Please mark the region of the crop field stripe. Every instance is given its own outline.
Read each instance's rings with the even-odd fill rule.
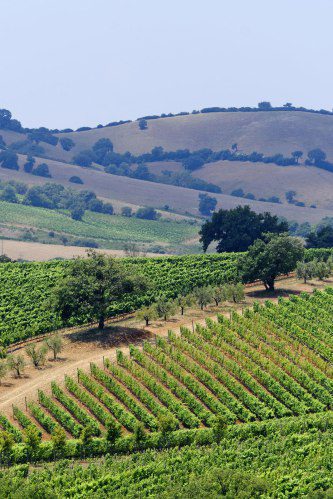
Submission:
[[[41,436],[42,432],[38,426],[34,423],[30,417],[29,417],[22,411],[16,406],[13,406],[13,418],[19,423],[21,427],[25,430],[29,427],[33,427]]]
[[[141,401],[142,404],[146,405],[155,416],[158,417],[165,415],[171,416],[170,411],[149,391],[148,391],[144,385],[140,383],[121,366],[117,364],[110,362],[109,359],[105,359],[105,365],[110,372],[114,375],[124,384],[137,399]]]
[[[227,371],[236,379],[245,386],[255,395],[257,401],[265,406],[266,410],[266,417],[268,418],[276,416],[279,417],[285,417],[288,413],[286,407],[280,402],[248,372],[238,363],[233,360],[232,355],[228,356],[226,349],[223,354],[207,341],[199,334],[197,329],[195,333],[186,328],[181,328],[181,336],[185,338],[190,343],[194,345],[206,354],[208,360],[210,358]]]
[[[77,403],[72,396],[68,395],[54,382],[52,382],[51,385],[52,394],[63,407],[80,423],[84,426],[90,425],[92,429],[92,434],[95,436],[99,436],[101,432],[98,424],[95,419],[90,416],[87,411],[81,408]]]
[[[22,433],[16,426],[12,424],[6,416],[2,414],[0,414],[0,425],[4,431],[6,431],[13,436],[15,442],[21,442],[23,439]]]
[[[179,422],[182,422],[185,427],[192,428],[198,427],[200,423],[198,419],[188,410],[186,406],[179,401],[175,396],[152,376],[148,371],[132,360],[124,357],[120,363],[127,370],[164,404],[167,409],[177,418]]]
[[[293,320],[289,315],[279,314],[278,310],[274,310],[273,307],[263,307],[260,311],[266,318],[270,319],[277,325],[286,330],[289,335],[297,338],[299,342],[304,344],[314,351],[326,361],[333,363],[333,353],[331,349],[325,345],[325,343],[311,333],[302,328],[298,323],[298,321]]]
[[[132,356],[140,365],[144,367],[153,375],[172,391],[200,420],[203,423],[208,426],[211,426],[213,420],[211,412],[187,389],[185,385],[181,383],[169,372],[160,366],[153,357],[148,354],[155,348],[148,342],[144,342],[143,352],[133,346],[131,350]]]
[[[54,430],[57,426],[59,426],[56,420],[52,417],[43,409],[36,403],[34,402],[29,402],[28,405],[28,409],[29,407],[31,413],[35,419],[42,427],[48,434],[52,434]]]
[[[269,340],[266,334],[261,327],[255,325],[253,321],[241,316],[235,316],[235,320],[237,323],[245,326],[246,330],[245,334],[241,333],[243,338],[244,338],[255,348],[260,348],[260,351],[265,354],[266,357],[270,359],[279,367],[285,371],[287,375],[291,377],[305,389],[309,394],[312,400],[314,398],[318,399],[323,406],[319,406],[318,402],[312,401],[317,411],[323,410],[331,401],[331,397],[328,391],[315,381],[308,376],[302,369],[288,358],[287,351],[283,356],[282,352],[269,344]]]
[[[201,402],[215,414],[220,414],[224,416],[225,420],[229,423],[234,423],[237,419],[236,415],[225,405],[203,384],[199,381],[190,373],[164,351],[166,341],[161,338],[158,338],[158,346],[150,351],[150,353],[165,369],[169,371],[180,381],[194,394],[196,395]]]
[[[204,369],[217,379],[217,381],[223,385],[237,398],[239,402],[258,418],[263,420],[272,417],[273,415],[272,411],[268,410],[265,406],[251,391],[246,389],[244,385],[235,377],[230,374],[227,370],[215,361],[211,360],[195,346],[187,341],[182,337],[178,337],[173,334],[169,334],[169,340],[175,345],[188,355]]]
[[[234,314],[234,319],[230,324],[230,328],[237,334],[241,341],[246,342],[250,349],[250,354],[255,361],[269,372],[291,393],[300,400],[305,402],[309,409],[317,412],[322,410],[325,408],[325,404],[323,404],[317,400],[291,375],[283,369],[283,362],[279,355],[276,360],[275,352],[258,339],[253,333],[250,328],[251,325],[245,323]]]
[[[58,422],[62,426],[75,438],[78,438],[80,435],[82,430],[82,426],[77,423],[72,417],[69,412],[59,405],[41,390],[38,390],[38,394],[39,402]]]
[[[133,396],[128,394],[125,389],[117,380],[95,365],[92,365],[92,373],[97,380],[110,392],[119,399],[134,416],[139,420],[148,428],[153,431],[157,429],[158,423],[155,417],[147,411],[145,407],[138,402]]]
[[[333,371],[323,359],[312,350],[310,350],[307,346],[296,341],[292,338],[280,327],[275,327],[274,323],[262,315],[249,313],[250,317],[256,324],[258,335],[263,338],[273,348],[280,353],[281,356],[285,357],[294,365],[298,364],[300,368],[324,388],[329,394],[333,394],[333,383],[327,376],[333,377]]]
[[[130,431],[134,431],[136,425],[138,420],[115,398],[106,392],[104,387],[94,379],[81,371],[79,377],[80,381],[85,388],[97,398],[100,402],[104,404],[114,417],[123,427]]]
[[[219,316],[219,325],[220,333],[227,336],[229,341],[233,343],[241,350],[245,353],[247,357],[251,360],[261,369],[271,376],[280,386],[285,392],[290,397],[294,400],[294,404],[298,404],[302,411],[309,412],[317,405],[312,397],[308,397],[308,393],[281,369],[272,362],[271,359],[267,358],[250,345],[248,342],[243,339],[240,332],[240,328],[227,322],[223,318]]]
[[[258,313],[249,312],[251,318],[253,318],[260,325],[261,329],[267,332],[267,340],[280,352],[285,355],[294,363],[298,363],[301,368],[310,376],[316,380],[326,391],[333,395],[333,381],[327,377],[329,376],[333,377],[333,370],[316,352],[312,350],[306,345],[297,341],[292,337],[281,327],[273,323],[271,319],[269,319],[263,315]]]
[[[68,391],[90,410],[93,415],[105,426],[109,420],[114,419],[104,406],[103,406],[87,391],[83,388],[75,381],[70,377],[66,375],[65,378],[65,385]],[[81,372],[79,369],[78,374],[79,377]]]
[[[286,390],[268,373],[261,368],[247,356],[247,349],[242,350],[234,339],[235,338],[224,331],[222,335],[221,327],[215,323],[214,326],[209,325],[208,329],[212,334],[209,339],[209,342],[223,354],[225,350],[229,351],[231,356],[239,362],[242,367],[252,374],[254,378],[272,394],[276,398],[285,406],[287,411],[286,415],[290,414],[288,408],[291,412],[291,413],[296,415],[305,413],[304,407],[300,405],[299,401]]]
[[[183,349],[165,342],[162,348],[169,356],[175,360],[185,369],[197,379],[209,390],[224,404],[231,409],[240,421],[247,422],[255,419],[255,416],[241,403],[222,385],[206,370],[200,366],[197,362],[193,361],[186,353],[183,353]]]

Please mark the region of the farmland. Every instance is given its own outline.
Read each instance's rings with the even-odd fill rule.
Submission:
[[[0,292],[1,310],[0,314],[1,320],[0,332],[3,343],[8,344],[32,336],[61,327],[62,323],[50,308],[48,303],[53,287],[63,276],[67,266],[71,265],[70,261],[58,262],[28,263],[22,264],[18,263],[1,265],[0,272],[2,285]],[[134,310],[147,303],[152,302],[155,295],[162,292],[171,298],[182,292],[187,292],[199,285],[213,284],[232,279],[235,275],[236,254],[222,254],[220,255],[198,255],[177,257],[136,258],[123,260],[127,268],[133,268],[150,278],[155,288],[148,290],[143,296],[130,296],[121,302],[114,303],[109,311],[110,315]],[[87,322],[88,317],[76,317],[76,324]]]
[[[331,488],[332,474],[330,465],[332,457],[332,421],[331,412],[326,414],[280,420],[277,425],[273,423],[242,425],[241,429],[248,431],[229,431],[218,445],[200,444],[165,450],[148,450],[116,457],[112,456],[90,462],[89,466],[77,464],[66,467],[63,462],[55,466],[46,465],[42,468],[31,470],[27,478],[21,467],[3,471],[0,475],[0,497],[4,499],[22,493],[23,488],[32,497],[36,491],[46,497],[65,497],[82,498],[96,496],[121,498],[126,497],[138,497],[138,490],[141,497],[159,496],[164,497],[220,497],[229,493],[229,497],[300,497],[318,493],[320,497],[325,497],[325,491]]]
[[[0,201],[0,210],[1,226],[6,230],[18,230],[25,231],[31,229],[39,234],[41,238],[50,243],[52,239],[47,235],[50,231],[60,236],[65,236],[73,241],[82,238],[95,241],[99,246],[111,249],[123,249],[124,244],[128,241],[134,242],[146,250],[158,246],[166,252],[199,251],[198,234],[199,225],[194,221],[164,219],[155,221],[138,219],[134,217],[128,218],[117,215],[113,216],[86,211],[82,221],[73,220],[68,213],[25,205],[9,203]],[[188,244],[187,240],[193,240],[193,243]]]
[[[257,425],[278,419],[282,421],[297,416],[304,418],[311,414],[321,415],[332,407],[333,371],[330,365],[333,349],[333,342],[330,332],[330,318],[333,308],[333,289],[326,290],[287,299],[280,299],[278,305],[271,302],[248,309],[241,314],[233,312],[229,318],[219,314],[217,321],[208,319],[206,325],[191,329],[182,327],[179,335],[171,331],[167,338],[158,338],[153,342],[145,342],[142,348],[130,346],[130,356],[118,351],[116,363],[106,358],[103,365],[91,364],[90,371],[79,369],[75,375],[66,375],[64,381],[51,383],[49,390],[38,390],[38,401],[27,401],[27,410],[13,406],[14,424],[2,414],[0,425],[11,433],[18,444],[17,460],[24,459],[20,449],[24,429],[32,425],[42,432],[45,443],[42,451],[46,457],[50,449],[50,436],[58,425],[64,428],[69,438],[74,439],[67,449],[67,456],[78,457],[82,451],[78,441],[83,427],[89,425],[94,437],[99,437],[89,452],[93,454],[105,452],[105,432],[111,418],[121,426],[122,435],[110,452],[123,452],[132,447],[160,446],[160,425],[163,418],[167,420],[174,444],[190,443],[199,431],[205,443],[210,428],[214,428],[217,416],[222,417],[230,432],[244,425],[244,432],[256,431]],[[147,439],[146,443],[136,440],[135,434],[138,424],[142,425]]]

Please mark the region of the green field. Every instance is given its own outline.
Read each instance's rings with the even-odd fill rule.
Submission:
[[[126,242],[131,241],[149,250],[151,246],[161,245],[167,253],[169,251],[177,253],[189,252],[194,248],[199,249],[199,245],[194,243],[187,244],[187,241],[197,237],[199,229],[198,223],[190,223],[183,220],[175,221],[164,219],[156,221],[138,219],[134,217],[128,218],[117,215],[113,216],[87,211],[84,216],[82,221],[73,220],[67,213],[58,211],[4,202],[0,202],[0,216],[1,224],[6,224],[12,227],[30,227],[42,230],[46,232],[51,231],[73,237],[94,240],[102,247],[108,248],[121,249]]]
[[[228,436],[218,444],[200,446],[200,444],[162,451],[153,450],[121,456],[95,460],[86,465],[75,464],[70,466],[66,461],[32,470],[28,476],[28,467],[22,466],[0,472],[0,499],[37,497],[57,499],[64,498],[133,498],[152,497],[188,499],[195,497],[201,499],[223,497],[240,499],[259,497],[285,498],[289,497],[332,498],[333,421],[331,412],[315,417],[289,418],[276,425],[247,425],[250,431]]]
[[[52,289],[63,276],[70,261],[37,262],[0,264],[0,340],[6,344],[61,327],[62,323],[49,307],[48,300],[52,293]],[[136,258],[122,260],[125,265],[146,276],[150,279],[153,287],[144,294],[128,296],[119,302],[113,304],[109,311],[109,315],[136,310],[144,304],[153,302],[161,291],[171,298],[183,292],[189,292],[196,286],[218,283],[235,278],[235,271],[236,253],[213,255],[193,255],[177,257]],[[76,317],[73,325],[91,321],[88,316]]]
[[[15,443],[9,454],[2,455],[13,463],[23,463],[32,459],[24,441],[24,430],[29,427],[42,428],[43,441],[34,452],[34,460],[49,460],[59,458],[83,458],[110,454],[103,462],[88,467],[68,466],[68,461],[42,471],[33,472],[26,480],[23,469],[10,480],[6,474],[0,474],[1,497],[25,483],[32,489],[37,486],[46,491],[52,486],[52,497],[121,497],[153,497],[160,493],[164,497],[219,497],[225,493],[227,497],[299,497],[315,491],[332,489],[333,427],[332,403],[333,391],[333,339],[331,335],[331,318],[333,310],[333,288],[322,291],[259,305],[241,315],[234,312],[229,320],[220,315],[217,322],[208,319],[206,327],[198,326],[194,331],[183,328],[180,335],[170,333],[167,339],[159,339],[156,344],[145,343],[143,350],[131,347],[129,357],[118,353],[117,363],[105,359],[104,370],[92,363],[89,373],[79,370],[76,376],[66,376],[63,384],[52,382],[51,395],[39,389],[37,402],[27,400],[27,411],[13,407],[15,426],[0,414],[0,426],[13,435]],[[56,454],[50,436],[60,424],[71,438]],[[106,428],[111,418],[120,425],[122,434],[112,441],[106,439]],[[82,427],[91,427],[92,438],[84,443],[81,438]],[[168,419],[168,430],[161,431],[160,421]],[[137,436],[138,425],[142,426],[143,435]],[[217,415],[224,424],[217,429]],[[310,497],[331,497],[329,493]]]

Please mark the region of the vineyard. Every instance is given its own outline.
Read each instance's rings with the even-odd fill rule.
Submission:
[[[63,324],[50,307],[49,300],[52,294],[52,289],[64,275],[71,261],[51,262],[1,264],[0,269],[0,338],[5,345],[60,328]],[[152,284],[151,288],[143,294],[137,295],[128,295],[121,301],[116,302],[111,305],[108,313],[110,317],[119,314],[134,311],[144,305],[152,303],[158,294],[162,293],[168,298],[173,298],[180,294],[190,292],[197,286],[216,285],[236,279],[238,254],[234,253],[223,253],[206,255],[192,255],[177,257],[138,258],[128,258],[121,260],[128,269],[146,276]],[[307,259],[326,258],[331,254],[331,250],[307,250]],[[71,325],[77,325],[89,322],[89,318],[83,315],[75,318]]]
[[[0,499],[11,497],[22,497],[22,490],[26,491],[25,497],[48,497],[63,498],[110,497],[114,498],[133,497],[199,497],[231,497],[235,498],[262,497],[309,497],[328,498],[332,483],[331,465],[333,453],[333,422],[330,412],[320,415],[297,418],[289,418],[278,425],[258,426],[256,433],[249,431],[227,435],[218,445],[188,446],[166,450],[148,450],[138,453],[132,453],[116,457],[112,456],[92,462],[88,466],[77,464],[65,466],[63,461],[53,467],[47,466],[28,472],[22,465],[0,472]]]
[[[208,318],[205,327],[197,325],[193,330],[182,328],[179,335],[169,331],[168,338],[158,338],[153,342],[145,342],[141,348],[130,346],[130,357],[118,350],[116,363],[104,358],[104,365],[91,364],[89,373],[79,369],[76,376],[66,376],[63,384],[53,382],[49,391],[38,390],[38,402],[27,401],[26,408],[13,406],[13,421],[2,415],[0,421],[2,428],[12,434],[16,442],[22,442],[25,429],[33,425],[47,441],[60,425],[71,439],[80,439],[84,428],[89,426],[92,437],[105,437],[110,420],[120,425],[122,436],[116,445],[125,450],[135,436],[139,425],[146,437],[158,435],[161,430],[161,421],[167,421],[168,431],[183,434],[214,428],[218,417],[230,429],[237,423],[258,423],[270,420],[320,413],[332,409],[333,393],[333,339],[331,333],[331,320],[333,309],[333,288],[327,290],[281,300],[278,304],[267,303],[244,311],[242,315],[233,312],[229,320],[221,314],[216,322]],[[74,456],[78,450],[71,447]],[[102,438],[95,442],[106,442]]]
[[[196,223],[190,224],[183,220],[145,220],[134,217],[126,217],[118,215],[110,215],[88,211],[84,215],[82,221],[73,220],[66,210],[59,211],[26,205],[9,203],[0,200],[0,217],[2,226],[14,228],[30,227],[43,233],[45,238],[49,230],[70,238],[85,238],[96,241],[101,248],[122,249],[125,242],[133,241],[145,248],[156,245],[162,245],[166,252],[176,253],[194,251],[198,251],[199,247],[197,240],[189,247],[186,241],[198,239],[198,227]]]
[[[49,299],[52,294],[52,289],[63,276],[67,267],[71,265],[71,261],[57,262],[27,263],[17,263],[1,264],[0,269],[0,337],[3,343],[8,344],[62,327],[62,323],[49,306]],[[135,310],[141,306],[152,302],[154,297],[162,292],[171,299],[181,292],[189,292],[196,286],[215,284],[235,278],[237,256],[233,254],[221,254],[219,255],[195,255],[179,257],[135,258],[124,259],[123,263],[129,269],[134,268],[138,272],[148,277],[153,287],[143,295],[134,295],[128,296],[123,301],[112,304],[109,311],[110,316]],[[77,317],[74,325],[88,322],[88,317]]]

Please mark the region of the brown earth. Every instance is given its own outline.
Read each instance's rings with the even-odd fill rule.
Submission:
[[[1,253],[6,255],[15,260],[19,259],[33,261],[45,261],[56,258],[70,259],[79,256],[85,256],[87,251],[85,247],[45,244],[34,242],[29,242],[14,240],[1,240],[0,243]],[[95,251],[118,257],[124,256],[125,252],[121,250],[98,249]],[[147,256],[153,257],[159,256],[155,253],[147,253]]]
[[[191,328],[194,323],[204,324],[206,317],[215,318],[217,313],[222,313],[229,315],[231,311],[235,309],[239,310],[252,304],[254,300],[261,301],[268,300],[277,301],[278,296],[287,296],[305,291],[309,292],[333,283],[332,279],[325,281],[312,281],[307,284],[302,284],[293,277],[288,279],[277,282],[276,291],[273,295],[266,292],[260,284],[246,289],[246,297],[243,303],[234,305],[230,303],[218,308],[212,305],[203,311],[196,308],[186,311],[184,316],[178,315],[167,321],[153,321],[149,327],[143,327],[135,316],[131,316],[112,323],[102,332],[89,328],[83,328],[62,332],[64,347],[59,359],[55,361],[48,359],[45,366],[39,370],[28,365],[22,378],[16,378],[9,373],[0,388],[0,411],[11,418],[12,410],[12,403],[24,409],[25,400],[36,400],[38,388],[49,392],[51,380],[62,383],[65,374],[75,376],[78,368],[89,371],[89,363],[94,362],[101,366],[103,362],[103,356],[114,360],[116,355],[116,348],[128,353],[128,346],[132,343],[139,345],[146,339],[154,340],[155,335],[166,336],[169,329],[178,331],[181,324]],[[11,349],[14,354],[22,354],[26,357],[24,344]]]

